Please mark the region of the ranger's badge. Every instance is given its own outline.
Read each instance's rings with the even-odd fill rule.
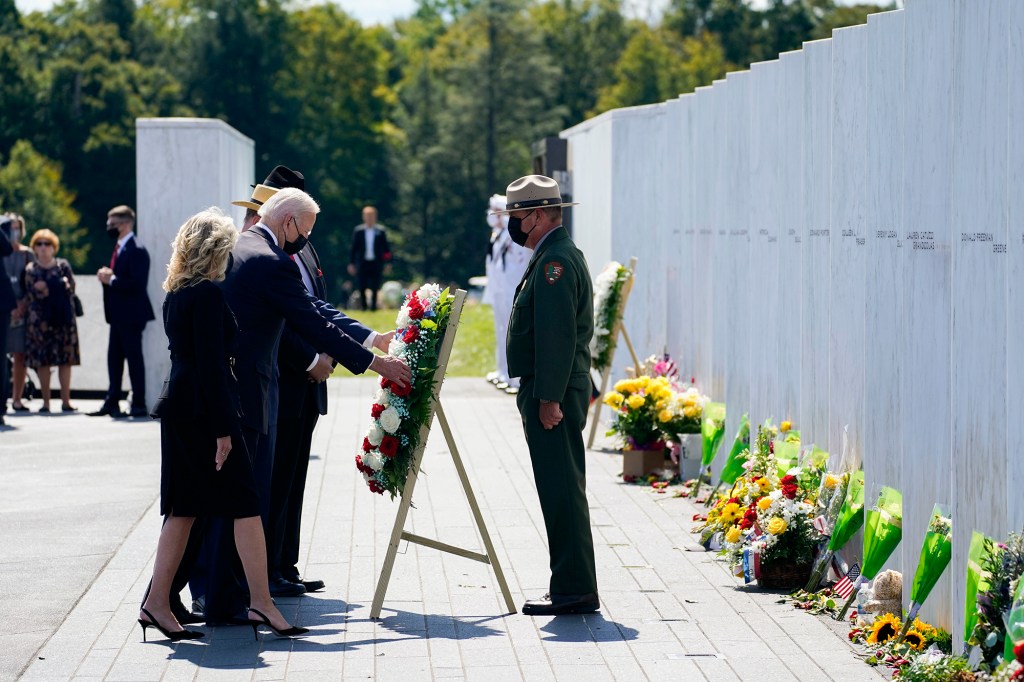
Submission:
[[[551,261],[544,265],[544,272],[545,278],[548,284],[553,284],[561,277],[564,272],[564,266],[560,263],[556,261]]]

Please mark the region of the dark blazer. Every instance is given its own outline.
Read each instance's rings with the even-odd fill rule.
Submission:
[[[122,251],[118,256],[113,269],[115,278],[110,284],[103,286],[103,295],[105,319],[110,324],[131,324],[144,326],[147,322],[156,319],[147,291],[150,262],[148,251],[138,242],[137,237],[133,237],[126,242]]]
[[[308,392],[314,407],[321,416],[327,414],[328,398],[326,382],[320,383],[309,382],[306,368],[319,351],[292,329],[291,325],[286,324],[278,354],[280,404],[278,413],[280,418],[297,418],[305,405],[305,398]],[[326,296],[326,287],[319,258],[312,244],[308,243],[297,255],[311,276],[315,299],[323,300]],[[333,311],[337,314],[328,319],[361,344],[372,333],[370,329],[339,311]],[[320,311],[334,310],[326,305]]]
[[[366,236],[367,225],[361,224],[354,229],[350,252],[350,264],[361,265],[365,262]],[[376,262],[381,263],[390,261],[392,257],[385,230],[382,225],[378,224],[374,226],[377,232],[373,245]]]
[[[286,321],[299,336],[313,347],[328,354],[357,375],[365,372],[374,357],[372,352],[364,348],[330,319],[329,306],[311,298],[303,285],[298,267],[260,226],[241,234],[230,256],[226,278],[222,285],[227,302],[235,314],[240,331],[236,368],[240,389],[244,424],[265,434],[268,426],[268,404],[270,387],[278,372],[277,361],[279,345]]]
[[[163,320],[171,358],[171,369],[158,402],[153,411],[154,416],[185,418],[202,427],[203,432],[219,437],[237,433],[241,412],[237,381],[231,367],[237,346],[238,328],[234,317],[220,288],[207,279],[193,286],[185,287],[167,295],[163,305]]]
[[[17,301],[13,287],[1,263],[0,265],[0,314],[6,313],[12,310],[16,307]],[[4,220],[0,225],[0,258],[3,258],[13,253],[13,248],[10,242],[10,230],[12,221],[8,220]],[[6,334],[6,330],[0,330],[0,333]],[[6,362],[6,358],[0,358],[0,361]]]

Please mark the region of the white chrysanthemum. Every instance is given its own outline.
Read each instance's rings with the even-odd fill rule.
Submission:
[[[383,456],[378,451],[374,450],[363,454],[362,458],[363,464],[369,467],[375,471],[379,471],[382,467],[384,462]]]
[[[380,428],[375,424],[372,423],[366,435],[366,437],[372,446],[375,447],[379,446],[382,441],[383,435],[384,435]]]
[[[408,307],[404,304],[400,309],[398,314],[396,318],[396,328],[400,329],[407,327],[411,323],[411,319],[408,313]]]
[[[388,433],[393,434],[397,432],[401,424],[401,418],[397,410],[392,406],[383,411],[378,420],[381,428]]]
[[[397,357],[404,357],[407,352],[407,344],[396,335],[390,342],[388,351],[390,355]]]
[[[784,496],[782,494],[782,490],[776,489],[769,492],[768,496],[774,503],[778,503],[780,499]]]

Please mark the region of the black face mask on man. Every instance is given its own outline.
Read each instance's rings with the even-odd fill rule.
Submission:
[[[286,254],[290,255],[294,255],[300,252],[304,246],[308,243],[308,238],[300,233],[299,233],[297,225],[293,217],[292,222],[298,234],[296,239],[292,241],[285,241],[282,247]]]
[[[509,235],[513,242],[520,246],[525,247],[529,234],[534,230],[536,226],[531,229],[529,233],[522,230],[522,223],[523,219],[511,215],[509,216],[508,229]],[[527,214],[528,217],[532,211]]]
[[[112,225],[108,225],[106,228],[106,233],[110,239],[116,241],[119,237],[119,228],[117,224]]]

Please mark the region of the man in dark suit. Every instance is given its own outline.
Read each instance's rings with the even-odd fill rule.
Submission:
[[[381,285],[381,279],[385,266],[392,259],[384,227],[377,224],[377,209],[372,206],[365,206],[362,212],[363,222],[354,229],[350,252],[349,274],[356,277],[361,307],[364,310],[377,310],[377,293]],[[366,290],[370,290],[370,304],[367,308]]]
[[[263,461],[268,451],[273,460],[273,449],[260,445],[276,423],[277,355],[286,322],[301,339],[315,349],[322,349],[307,370],[315,381],[322,382],[330,375],[335,359],[357,375],[369,369],[406,386],[411,376],[409,368],[397,358],[375,355],[331,320],[332,315],[310,296],[304,286],[299,266],[289,257],[302,250],[314,225],[319,208],[309,195],[295,188],[286,188],[271,196],[259,210],[261,220],[241,235],[233,251],[223,289],[229,305],[235,313],[240,328],[239,345],[235,366],[242,403],[243,436],[247,450],[253,457],[261,498],[269,497],[271,463]],[[228,533],[221,533],[219,547],[211,564],[205,603],[207,621],[230,621],[245,605],[245,595],[231,566],[238,561]]]
[[[147,291],[150,262],[147,250],[138,243],[134,233],[135,213],[130,207],[123,205],[109,210],[106,224],[107,234],[115,243],[109,267],[105,266],[96,274],[103,287],[103,294],[105,318],[110,327],[107,355],[109,386],[103,407],[89,416],[125,417],[119,405],[124,365],[127,360],[132,392],[132,400],[129,415],[133,417],[148,417],[145,400],[145,367],[142,349],[142,334],[146,324],[155,319]]]
[[[0,262],[0,426],[4,426],[7,403],[9,380],[7,366],[7,331],[10,326],[11,311],[16,307],[17,301],[12,284],[7,276]],[[5,216],[0,216],[0,260],[14,252],[11,242],[11,231],[13,221]]]

